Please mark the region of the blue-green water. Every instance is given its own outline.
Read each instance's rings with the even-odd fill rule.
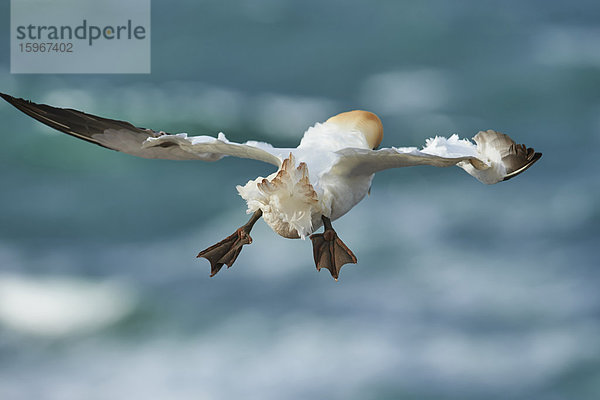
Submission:
[[[194,259],[196,252],[228,235],[248,218],[234,186],[272,171],[259,162],[230,159],[209,163],[135,159],[52,131],[5,104],[0,104],[0,393],[1,399],[283,399],[597,399],[600,392],[600,274],[597,250],[600,237],[600,193],[598,157],[600,142],[600,5],[592,1],[419,2],[261,1],[253,2],[152,2],[152,75],[9,75],[8,32],[0,43],[0,90],[18,96],[124,120],[156,129],[197,134],[224,132],[232,140],[260,139],[281,146],[295,146],[305,128],[338,112],[360,107],[380,114],[385,128],[384,146],[421,145],[428,136],[457,133],[468,138],[481,129],[497,129],[545,153],[541,161],[517,179],[488,188],[458,169],[413,168],[383,172],[376,177],[370,197],[333,225],[359,259],[358,265],[343,267],[340,283],[314,269],[310,241],[283,240],[259,222],[235,266],[210,279],[208,262]],[[7,27],[9,11],[5,1],[0,8]],[[50,308],[66,291],[72,295]]]

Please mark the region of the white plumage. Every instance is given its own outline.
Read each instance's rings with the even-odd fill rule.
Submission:
[[[388,148],[376,151],[371,149],[364,134],[355,126],[349,126],[330,120],[323,123],[317,123],[306,131],[297,148],[275,148],[268,144],[256,142],[240,144],[229,142],[221,132],[217,139],[207,136],[189,137],[185,134],[150,137],[143,144],[144,148],[151,149],[169,143],[177,144],[182,149],[211,161],[242,148],[253,147],[241,156],[271,162],[271,157],[277,157],[278,171],[266,177],[259,177],[237,188],[240,195],[247,202],[249,214],[261,208],[264,219],[275,232],[287,238],[304,238],[322,226],[321,214],[334,220],[342,216],[364,198],[370,187],[374,172],[388,168],[421,165],[448,166],[457,165],[483,183],[492,184],[502,181],[507,173],[498,150],[493,147],[474,144],[467,139],[461,139],[455,134],[448,138],[438,136],[426,140],[425,146],[420,150],[415,147]],[[367,112],[355,111],[348,113],[350,117]],[[485,135],[502,135],[489,130]]]

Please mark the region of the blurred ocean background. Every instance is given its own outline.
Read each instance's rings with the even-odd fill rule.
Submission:
[[[600,4],[596,1],[373,1],[152,1],[152,73],[148,75],[9,75],[9,2],[0,3],[4,32],[0,41],[0,90],[19,97],[130,121],[142,127],[194,134],[225,133],[230,140],[262,139],[278,146],[295,146],[306,128],[339,112],[359,108],[379,114],[385,127],[384,146],[420,146],[428,136],[457,134],[470,138],[480,129],[497,129],[544,153],[542,160],[517,179],[493,186],[481,184],[459,169],[414,168],[386,171],[376,176],[370,197],[333,225],[360,262],[343,268],[339,283],[314,268],[310,241],[281,239],[260,221],[235,265],[210,279],[208,261],[195,259],[196,253],[228,235],[247,220],[246,207],[234,186],[271,172],[270,165],[230,158],[213,163],[144,160],[104,149],[48,129],[2,102],[0,109],[0,399],[452,399],[598,399],[600,395],[600,166]]]

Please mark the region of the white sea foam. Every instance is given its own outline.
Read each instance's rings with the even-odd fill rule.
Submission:
[[[0,277],[0,323],[13,329],[31,334],[49,336],[64,336],[94,331],[111,325],[128,315],[135,308],[136,298],[134,292],[122,283],[110,282],[95,282],[79,278],[65,277],[37,277],[3,273]]]

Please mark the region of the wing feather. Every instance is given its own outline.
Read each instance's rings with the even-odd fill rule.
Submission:
[[[342,175],[369,175],[386,169],[424,165],[429,165],[439,167],[446,167],[455,165],[460,162],[472,158],[467,156],[454,158],[443,157],[425,153],[414,148],[385,148],[378,150],[348,148],[336,152],[341,157],[332,168],[332,172]]]
[[[209,136],[193,136],[189,137],[185,134],[173,134],[137,127],[128,122],[100,117],[72,109],[54,107],[44,104],[40,104],[1,93],[1,97],[16,108],[33,118],[57,130],[103,147],[140,157],[179,160],[194,160],[215,161],[227,156],[232,156],[253,159],[269,163],[279,167],[282,161],[276,149],[266,143],[252,142],[241,144],[228,141],[221,132],[217,138]]]
[[[386,148],[379,150],[358,149],[352,148],[338,151],[339,158],[332,168],[330,172],[343,176],[369,175],[385,169],[423,165],[429,165],[439,167],[459,166],[480,181],[487,184],[491,184],[510,179],[526,170],[543,156],[532,149],[516,143],[508,136],[492,130],[479,132],[473,139],[475,144],[465,139],[459,139],[457,135],[453,135],[449,138],[438,137],[427,140],[426,145],[420,150],[414,147],[404,148]]]

